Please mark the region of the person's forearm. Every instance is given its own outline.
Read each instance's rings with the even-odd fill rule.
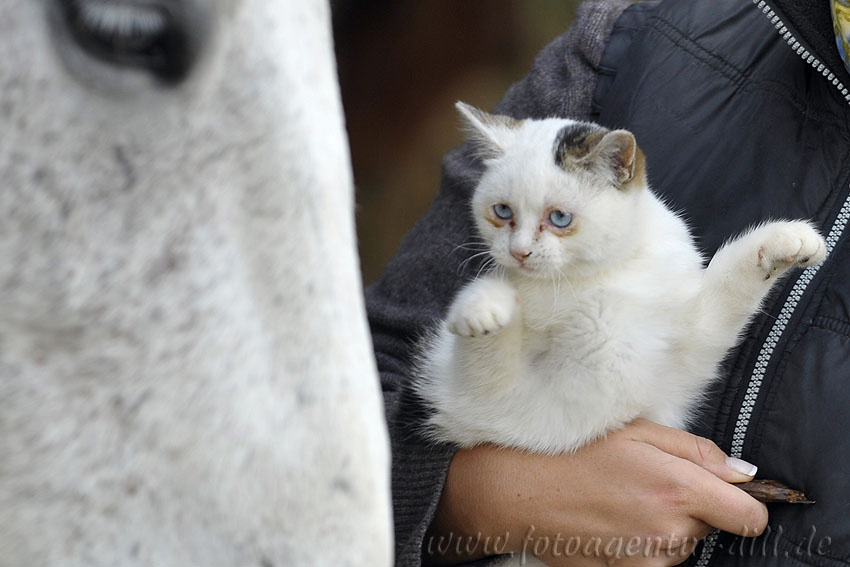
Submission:
[[[433,521],[426,535],[423,547],[423,564],[435,566],[452,565],[501,554],[517,551],[514,538],[519,539],[505,526],[499,526],[497,522],[489,523],[496,518],[485,508],[492,503],[489,499],[468,499],[464,495],[477,493],[479,480],[478,470],[482,467],[486,469],[492,465],[498,468],[499,464],[491,462],[495,452],[502,450],[488,446],[482,446],[471,449],[461,449],[455,455],[449,468],[447,480]],[[500,457],[511,456],[507,452]]]

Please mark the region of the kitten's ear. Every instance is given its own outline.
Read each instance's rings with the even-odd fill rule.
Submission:
[[[506,149],[513,130],[519,127],[521,121],[508,116],[492,114],[486,112],[458,100],[455,106],[464,120],[469,139],[476,145],[482,158],[494,158],[503,154]]]
[[[555,163],[563,168],[569,169],[574,167],[595,173],[603,176],[620,189],[624,189],[634,184],[645,185],[645,175],[643,154],[637,145],[634,135],[626,130],[618,130],[610,131],[596,124],[584,122],[571,122],[561,129],[556,137],[554,155]]]
[[[614,130],[605,134],[593,152],[613,171],[615,183],[623,187],[630,184],[634,180],[642,180],[644,173],[644,162],[643,155],[636,142],[634,135],[626,130]]]

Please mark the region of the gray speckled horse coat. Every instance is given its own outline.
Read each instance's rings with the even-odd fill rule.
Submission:
[[[0,566],[180,566],[389,565],[390,527],[387,450],[378,385],[364,318],[354,242],[351,177],[331,44],[328,7],[321,1],[216,0],[198,3],[182,24],[205,29],[185,77],[165,83],[144,68],[93,56],[63,21],[62,6],[103,11],[103,0],[0,0],[0,435]],[[127,10],[175,10],[192,2],[122,0]]]

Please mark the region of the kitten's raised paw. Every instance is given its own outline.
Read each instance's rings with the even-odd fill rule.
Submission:
[[[822,236],[808,223],[801,221],[786,221],[769,224],[770,236],[758,250],[758,266],[764,270],[765,279],[769,279],[774,275],[779,275],[787,269],[794,266],[805,267],[822,263],[826,257],[826,244]]]
[[[461,291],[450,308],[447,320],[448,329],[454,334],[464,337],[480,337],[497,333],[510,323],[516,313],[518,304],[518,296],[513,287],[503,281],[495,279],[484,278],[474,281]]]

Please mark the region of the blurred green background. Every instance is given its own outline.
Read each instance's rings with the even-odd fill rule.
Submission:
[[[460,99],[490,111],[511,83],[523,77],[538,51],[567,28],[573,19],[579,0],[332,0],[335,42],[342,96],[351,149],[356,189],[358,237],[364,282],[368,284],[378,278],[407,231],[426,212],[438,189],[442,154],[463,142],[453,102]]]

